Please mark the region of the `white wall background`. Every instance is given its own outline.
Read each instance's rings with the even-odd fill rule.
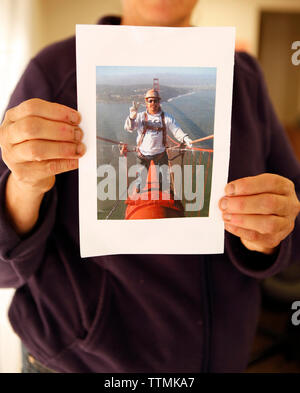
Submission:
[[[95,23],[101,15],[109,13],[120,14],[121,7],[119,0],[0,0],[0,118],[5,107],[12,89],[30,57],[43,47],[51,42],[61,39],[74,33],[76,23]],[[193,23],[197,25],[232,25],[237,27],[237,38],[240,43],[245,43],[252,54],[257,55],[258,47],[258,39],[261,10],[300,11],[300,0],[201,0],[193,16]],[[8,307],[13,291],[0,289],[0,373],[7,372],[19,372],[21,360],[18,340],[10,328],[6,315]]]
[[[260,23],[260,12],[263,11],[300,12],[300,0],[200,0],[194,16],[194,22],[198,25],[208,26],[223,25],[236,26],[237,32],[237,39],[241,42],[248,42],[250,54],[251,53],[256,56],[258,52],[258,39]]]
[[[7,101],[7,97],[20,75],[20,73],[24,68],[30,55],[30,42],[32,19],[32,7],[34,3],[34,0],[0,0],[0,80],[1,84],[0,107],[0,113],[2,114]],[[18,24],[14,22],[18,20]]]

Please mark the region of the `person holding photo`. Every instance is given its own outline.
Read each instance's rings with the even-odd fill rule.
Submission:
[[[86,151],[82,143],[81,114],[77,113],[75,42],[74,37],[49,46],[31,60],[11,97],[0,131],[1,160],[0,169],[0,286],[17,288],[8,314],[12,325],[25,347],[24,372],[152,372],[240,372],[246,369],[258,319],[260,302],[259,281],[280,272],[299,257],[300,232],[299,217],[300,167],[272,108],[261,71],[255,60],[247,53],[236,53],[234,73],[231,150],[229,180],[220,204],[225,224],[225,253],[218,255],[119,255],[81,259],[79,251],[78,216],[78,161]],[[123,18],[105,17],[98,23],[111,24],[184,27],[190,25],[190,17],[197,0],[123,0]],[[189,242],[182,233],[182,242]],[[167,233],[164,240],[172,242]]]

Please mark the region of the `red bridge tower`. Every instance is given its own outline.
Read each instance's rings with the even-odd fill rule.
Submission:
[[[160,91],[159,80],[158,78],[153,78],[153,89],[159,92]]]

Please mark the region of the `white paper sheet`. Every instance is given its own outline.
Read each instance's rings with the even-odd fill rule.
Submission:
[[[227,182],[229,161],[235,29],[230,27],[177,28],[76,25],[78,109],[82,116],[82,126],[87,152],[80,161],[79,178],[80,246],[82,257],[119,254],[212,254],[224,252],[224,227],[217,201],[224,195],[224,188]],[[184,147],[183,154],[173,160],[184,171],[189,164],[195,169],[184,177],[182,205],[184,217],[151,219],[125,219],[129,211],[126,201],[133,199],[134,185],[127,194],[126,180],[129,186],[135,178],[126,178],[126,169],[118,173],[126,158],[127,171],[137,161],[135,149],[137,132],[130,134],[124,130],[124,124],[133,100],[142,103],[138,112],[144,112],[143,99],[145,92],[154,87],[162,97],[161,106],[163,111],[171,115],[184,132],[193,140],[211,136],[206,140],[193,144],[193,151]],[[180,152],[176,138],[171,133],[172,141],[168,151],[169,158]],[[198,193],[202,198],[189,199],[191,194],[184,195],[189,186],[199,187]],[[113,173],[105,172],[106,168],[115,168],[116,178]],[[199,209],[195,211],[187,209],[187,203]],[[125,155],[119,152],[125,146],[129,152]],[[102,194],[111,191],[105,201]],[[125,195],[120,192],[125,183]],[[105,181],[109,181],[110,187],[105,187]],[[197,164],[199,171],[195,176]]]

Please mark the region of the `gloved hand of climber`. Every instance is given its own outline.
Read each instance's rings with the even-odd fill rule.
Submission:
[[[137,116],[139,105],[140,107],[140,104],[135,102],[134,100],[132,103],[132,105],[129,110],[130,110],[130,116],[129,114],[130,119],[135,120]]]
[[[184,141],[185,145],[189,148],[192,148],[192,140],[187,136],[184,137]]]

